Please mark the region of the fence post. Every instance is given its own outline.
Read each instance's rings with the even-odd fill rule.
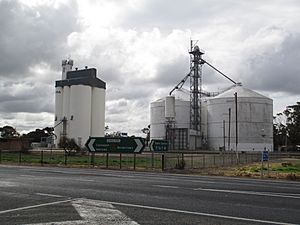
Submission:
[[[43,159],[44,157],[43,150],[41,150],[41,166],[43,166]]]
[[[154,152],[152,152],[151,155],[151,166],[153,170],[154,168]]]
[[[224,168],[225,162],[225,153],[222,153],[222,165]]]
[[[215,154],[213,154],[213,166],[215,167],[216,166],[215,161]]]
[[[91,164],[94,168],[95,164],[95,152],[92,152],[91,155]]]
[[[205,168],[205,154],[203,154],[203,168]]]
[[[193,160],[193,154],[191,154],[191,169],[194,169]]]
[[[108,168],[109,158],[109,153],[106,153],[106,168]]]
[[[120,163],[119,166],[120,164],[120,169],[122,169],[122,153],[120,153]]]
[[[0,150],[0,164],[2,161],[2,150]]]
[[[65,165],[67,165],[67,155],[66,150],[64,155],[65,157],[64,156],[65,161]]]
[[[165,167],[165,159],[164,154],[162,154],[161,159],[161,167],[163,171]]]
[[[134,153],[134,162],[133,160],[134,166],[134,170],[136,170],[136,153]]]
[[[19,152],[19,163],[21,163],[22,157],[21,159],[22,155],[21,156],[22,152],[20,150]]]

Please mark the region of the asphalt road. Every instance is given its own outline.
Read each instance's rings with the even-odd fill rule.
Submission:
[[[278,181],[199,176],[177,175],[162,173],[151,173],[87,169],[10,166],[0,164],[0,224],[95,224],[116,225],[181,224],[266,224],[300,224],[300,182]]]

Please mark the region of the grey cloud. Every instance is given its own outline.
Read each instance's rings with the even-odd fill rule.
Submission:
[[[180,0],[152,0],[150,1],[146,1],[145,5],[137,10],[133,9],[128,12],[121,21],[124,21],[122,25],[130,27],[135,27],[143,29],[147,28],[158,27],[166,31],[176,28],[185,29],[198,29],[209,24],[217,23],[221,20],[236,20],[236,17],[242,17],[246,14],[250,14],[257,10],[253,2],[229,0],[225,1],[214,0],[208,1],[191,0],[187,2]],[[241,8],[246,8],[247,10],[242,13],[240,12]]]
[[[54,109],[54,103],[53,105],[54,95],[54,88],[48,84],[38,83],[23,82],[19,81],[20,82],[14,82],[11,81],[7,82],[3,82],[0,86],[0,92],[2,93],[0,97],[0,112],[34,112],[32,113],[47,112],[52,113]]]
[[[0,69],[1,67],[0,76],[14,75],[15,76],[24,76],[29,66],[44,61],[56,68],[57,63],[61,56],[66,54],[66,49],[64,46],[67,36],[73,31],[80,28],[77,22],[76,14],[77,14],[77,4],[72,0],[72,4],[62,5],[58,8],[52,8],[45,6],[28,7],[17,1],[0,1],[0,25],[1,29],[0,42]]]
[[[243,76],[243,82],[248,84],[252,88],[259,90],[278,92],[285,92],[293,94],[299,94],[300,72],[299,61],[300,63],[300,33],[295,33],[287,36],[283,43],[279,46],[279,51],[270,51],[266,52],[262,55],[254,55],[252,58],[248,59],[249,74]]]

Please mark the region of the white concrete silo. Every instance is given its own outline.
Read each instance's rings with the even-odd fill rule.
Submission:
[[[69,133],[79,146],[83,146],[90,135],[91,125],[91,95],[92,97],[91,91],[91,87],[84,85],[74,85],[69,89],[71,89],[70,94],[70,107],[69,128]]]
[[[90,136],[97,136],[99,137],[104,136],[105,110],[105,93],[106,85],[103,81],[96,77],[96,69],[92,68],[90,69],[86,68],[82,70],[78,70],[72,71],[73,60],[63,60],[62,67],[62,80],[56,81],[55,110],[55,119],[54,130],[56,138],[55,143],[57,147],[63,137],[66,137],[70,139],[74,139],[78,145],[82,147]]]
[[[63,124],[58,122],[63,120],[63,87],[56,87],[55,90],[55,122],[56,126],[54,128],[54,132],[55,134],[59,134],[62,129],[63,131]],[[57,136],[55,141],[58,143],[60,142],[60,136]]]
[[[104,136],[105,120],[105,89],[97,88],[93,87],[92,89],[92,93],[91,112],[91,136],[95,136],[100,137]],[[103,105],[104,102],[104,107]]]
[[[225,150],[236,150],[236,125],[235,98],[234,94],[237,93],[237,127],[238,145],[237,147],[238,151],[262,151],[265,147],[271,151],[273,148],[273,128],[272,124],[273,112],[273,100],[249,89],[245,88],[240,85],[237,85],[232,88],[222,93],[215,97],[208,99],[206,103],[207,111],[207,125],[208,145],[210,149],[218,150],[224,147],[224,136],[225,138]],[[231,112],[229,120],[229,108]],[[224,121],[225,123],[225,131],[224,128]]]

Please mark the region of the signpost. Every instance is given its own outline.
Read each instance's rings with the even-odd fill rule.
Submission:
[[[269,160],[269,152],[267,151],[263,151],[263,157],[262,158],[264,162],[270,161]]]
[[[143,139],[138,137],[90,137],[86,143],[85,145],[90,152],[112,153],[141,153],[145,147],[145,144]]]
[[[262,153],[262,158],[261,163],[262,161],[261,170],[261,178],[263,178],[264,162],[267,162],[267,175],[269,178],[269,151],[264,150]]]
[[[165,140],[152,139],[150,143],[150,150],[154,152],[163,152],[168,151],[168,142],[169,141]]]

